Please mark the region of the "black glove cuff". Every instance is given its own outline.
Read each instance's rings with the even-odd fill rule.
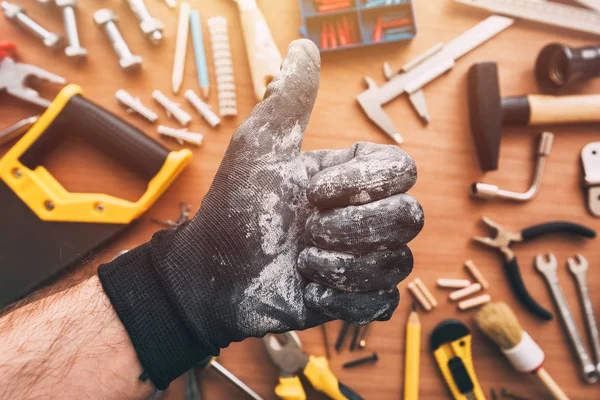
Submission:
[[[158,232],[152,241],[136,248],[111,262],[100,266],[98,272],[103,288],[129,335],[143,368],[157,389],[164,390],[169,386],[170,382],[191,368],[200,360],[209,355],[209,351],[196,340],[179,315],[175,307],[169,300],[168,294],[163,287],[152,262],[153,242],[160,241],[162,235],[168,235],[173,232]]]

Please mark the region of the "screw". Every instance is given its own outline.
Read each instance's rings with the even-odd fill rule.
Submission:
[[[10,3],[6,1],[2,1],[1,6],[6,18],[14,22],[18,25],[24,28],[42,40],[44,45],[52,50],[54,50],[61,46],[62,42],[62,37],[59,35],[51,32],[36,22],[28,16],[26,14],[23,8],[14,4]]]
[[[164,28],[164,24],[159,20],[153,17],[150,13],[144,1],[145,0],[127,0],[130,7],[140,22],[140,27],[142,31],[153,44],[159,45],[163,38],[162,32]]]
[[[14,178],[18,179],[22,177],[22,173],[20,169],[18,168],[14,168],[12,171]]]
[[[105,208],[103,204],[101,203],[97,203],[95,207],[95,209],[99,212],[103,212]]]
[[[358,343],[359,342],[362,329],[362,327],[357,325],[354,328],[354,332],[352,338],[350,347],[350,351],[353,351],[357,349]]]
[[[362,365],[368,363],[373,363],[377,361],[378,361],[378,357],[377,353],[374,353],[370,356],[366,357],[352,361],[346,363],[341,366],[344,368],[351,368]]]
[[[137,70],[141,67],[142,61],[141,56],[133,55],[115,23],[118,21],[117,15],[111,10],[107,9],[100,9],[93,14],[93,19],[97,26],[104,29],[112,45],[115,52],[119,57],[119,63],[122,69],[128,72]]]
[[[46,209],[46,210],[51,211],[55,208],[55,206],[52,201],[48,200],[46,201],[45,201],[44,205]]]
[[[345,321],[344,320],[337,339],[335,345],[335,350],[339,353],[344,344],[350,328],[350,323],[349,323]]]
[[[83,60],[87,58],[88,51],[81,46],[78,33],[77,22],[75,12],[75,8],[78,6],[76,0],[56,0],[56,6],[62,9],[66,34],[69,44],[65,49],[65,53],[67,57],[79,60]]]
[[[498,397],[496,393],[495,389],[491,388],[491,399],[494,400],[498,400]]]
[[[367,341],[366,343],[366,338],[370,325],[371,324],[368,324],[364,326],[361,332],[359,343],[358,345],[360,349],[364,349],[366,347]]]

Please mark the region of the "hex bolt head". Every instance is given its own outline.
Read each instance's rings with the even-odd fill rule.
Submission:
[[[120,58],[119,63],[122,69],[126,71],[127,72],[133,72],[139,70],[141,66],[143,61],[142,57],[133,55],[135,56],[128,57],[124,57]]]
[[[63,42],[63,38],[59,35],[55,34],[52,34],[43,39],[43,41],[44,45],[49,48],[53,50],[55,50],[61,47]]]
[[[96,25],[100,27],[101,27],[109,22],[114,22],[118,21],[118,17],[117,16],[112,10],[108,9],[101,9],[96,11],[93,15],[93,19]]]
[[[77,0],[55,0],[55,5],[59,8],[70,7],[74,8],[77,7]]]
[[[87,58],[88,52],[85,48],[83,48],[80,46],[67,46],[65,49],[65,55],[70,58],[77,59],[83,59]]]
[[[141,30],[148,38],[153,44],[158,44],[162,41],[163,37],[162,32],[164,28],[164,24],[160,20],[156,19],[150,19],[144,21],[140,23]]]
[[[8,2],[4,0],[1,4],[3,12],[6,18],[10,19],[14,19],[17,15],[24,12],[23,8],[17,5]]]

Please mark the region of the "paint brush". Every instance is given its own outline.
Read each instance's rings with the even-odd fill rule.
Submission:
[[[521,327],[513,311],[507,304],[500,302],[486,304],[475,316],[475,321],[480,330],[496,344],[512,365],[518,372],[535,374],[550,392],[555,400],[568,400],[567,396],[549,374],[542,366],[545,356],[543,351],[540,347]]]

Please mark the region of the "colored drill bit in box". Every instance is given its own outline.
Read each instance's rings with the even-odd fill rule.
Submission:
[[[388,15],[384,15],[383,13],[378,16],[374,31],[372,40],[377,43],[383,39],[385,33],[385,40],[392,40],[404,37],[410,34],[410,33],[413,28],[413,20],[404,16]]]
[[[365,8],[381,7],[385,6],[398,5],[402,4],[405,0],[368,0],[365,5]]]
[[[334,20],[330,20],[322,23],[321,28],[320,44],[321,50],[333,49],[353,44],[355,43],[353,32],[347,16],[343,16]]]
[[[321,13],[341,10],[351,8],[351,0],[314,0],[315,7],[317,8],[317,11]]]

